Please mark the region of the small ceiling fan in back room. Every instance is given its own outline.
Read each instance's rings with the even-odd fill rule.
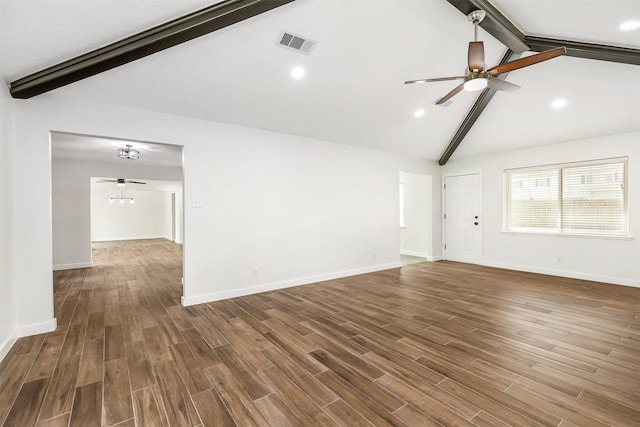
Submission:
[[[127,180],[123,178],[119,178],[115,179],[102,179],[95,182],[100,183],[116,183],[116,185],[120,187],[124,187],[126,183],[127,184],[146,184],[146,182],[137,181],[133,180]]]
[[[521,87],[496,77],[502,74],[529,66],[551,59],[566,53],[566,49],[561,47],[522,58],[486,69],[483,41],[477,41],[478,24],[486,17],[486,12],[482,10],[476,10],[467,15],[468,20],[474,24],[474,41],[469,42],[468,55],[468,65],[464,76],[459,76],[421,79],[405,81],[404,84],[414,84],[455,80],[463,80],[463,82],[437,101],[435,105],[442,105],[464,89],[468,91],[478,91],[487,87],[496,90],[513,92]]]

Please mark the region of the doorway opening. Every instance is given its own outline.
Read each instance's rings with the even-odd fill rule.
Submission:
[[[402,265],[410,264],[428,261],[433,261],[432,238],[432,176],[400,171],[399,176],[399,216],[400,238],[400,258]]]
[[[51,132],[51,179],[53,263],[54,272],[92,267],[101,261],[94,259],[94,253],[104,253],[97,250],[108,246],[117,248],[118,244],[108,242],[150,242],[155,239],[161,240],[174,247],[174,254],[180,253],[180,272],[183,273],[183,196],[184,192],[182,146],[58,132]],[[127,158],[120,150],[129,148],[137,151],[138,158]],[[176,284],[183,295],[182,283]]]

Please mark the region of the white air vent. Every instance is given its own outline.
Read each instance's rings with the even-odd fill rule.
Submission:
[[[317,43],[317,42],[309,39],[305,37],[297,35],[293,33],[286,31],[282,31],[276,45],[307,55],[309,55]]]

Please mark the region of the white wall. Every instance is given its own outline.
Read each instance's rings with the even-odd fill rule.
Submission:
[[[432,221],[433,213],[431,192],[432,192],[431,176],[402,172],[401,170],[400,175],[400,180],[403,184],[404,196],[404,213],[405,227],[400,229],[400,250],[401,254],[423,257],[433,262],[432,229]]]
[[[398,266],[398,174],[400,170],[438,176],[438,164],[372,150],[230,125],[90,102],[49,93],[26,101],[15,100],[15,134],[23,155],[16,159],[14,178],[22,185],[15,206],[16,211],[15,230],[21,237],[17,243],[16,262],[20,284],[17,307],[20,325],[40,325],[42,330],[54,325],[52,309],[52,235],[50,195],[51,163],[49,156],[49,131],[57,131],[184,145],[185,225],[184,303],[190,304],[334,277]],[[440,200],[439,179],[434,179],[435,200]],[[192,208],[193,198],[201,200],[204,207]],[[438,214],[434,220],[434,229],[440,229]],[[252,278],[251,269],[259,269],[258,278]]]
[[[139,166],[128,163],[94,162],[53,158],[51,162],[51,201],[53,260],[53,267],[57,270],[61,269],[80,268],[91,266],[91,231],[90,180],[91,176],[106,177],[120,177],[125,176],[131,179],[149,179],[175,181],[181,181],[182,176],[181,168],[145,166]],[[52,137],[55,144],[55,133]]]
[[[13,156],[13,104],[5,85],[1,85],[0,92],[0,221],[0,360],[5,356],[18,335],[15,270],[15,237],[13,229],[14,213],[15,206],[13,184],[14,180],[12,160]]]
[[[91,241],[100,241],[165,238],[171,240],[173,215],[171,200],[171,193],[156,191],[144,191],[125,189],[125,196],[134,198],[134,204],[128,201],[111,203],[110,198],[118,195],[115,184],[109,189],[91,189]]]
[[[483,215],[483,264],[492,266],[636,286],[640,285],[640,132],[634,132],[500,153],[486,156],[472,157],[452,160],[442,169],[443,175],[477,172],[482,173]],[[614,157],[629,156],[629,227],[634,239],[597,238],[539,235],[502,232],[503,222],[503,169]],[[562,258],[560,264],[556,262],[558,257]]]

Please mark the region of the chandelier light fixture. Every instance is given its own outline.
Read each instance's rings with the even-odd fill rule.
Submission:
[[[114,203],[115,201],[119,201],[122,205],[125,201],[129,201],[130,204],[134,203],[134,199],[131,197],[125,197],[124,192],[124,190],[120,190],[120,192],[117,196],[113,197],[110,198],[110,203]]]
[[[118,149],[118,157],[121,158],[125,159],[138,160],[139,158],[139,151],[134,149],[132,145],[128,144],[126,144],[125,148],[122,148]]]

